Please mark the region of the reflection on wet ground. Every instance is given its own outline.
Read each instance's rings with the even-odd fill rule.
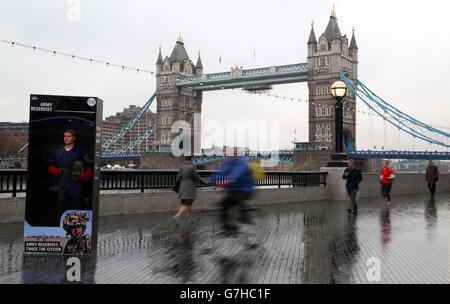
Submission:
[[[306,203],[296,203],[261,207],[253,212],[254,224],[241,226],[240,232],[234,235],[224,235],[220,228],[218,211],[197,212],[194,216],[197,222],[191,226],[182,222],[181,228],[175,228],[171,220],[172,213],[101,217],[99,224],[99,240],[97,254],[81,259],[81,283],[372,283],[373,258],[379,259],[380,283],[450,283],[450,194],[438,194],[434,200],[427,195],[403,196],[394,197],[391,209],[385,209],[382,198],[360,200],[358,216],[347,215],[347,203],[326,201]],[[22,224],[2,224],[0,228],[0,283],[66,283],[67,261],[69,257],[30,255],[23,255]]]

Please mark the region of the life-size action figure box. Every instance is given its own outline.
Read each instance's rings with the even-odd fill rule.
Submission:
[[[30,106],[27,187],[24,230],[25,252],[30,253],[63,254],[89,254],[96,250],[98,218],[101,142],[102,100],[95,97],[81,97],[38,95],[30,95]]]

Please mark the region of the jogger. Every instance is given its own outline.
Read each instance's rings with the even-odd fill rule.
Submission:
[[[389,162],[388,160],[383,160],[382,163],[382,167],[380,171],[381,195],[385,198],[385,206],[390,206],[391,203],[391,199],[390,195],[392,188],[392,183],[395,177],[394,172],[395,171],[388,166]]]

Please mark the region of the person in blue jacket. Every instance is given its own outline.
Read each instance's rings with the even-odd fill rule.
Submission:
[[[254,193],[254,182],[252,170],[249,165],[249,161],[247,158],[235,156],[230,159],[228,159],[223,162],[221,170],[212,176],[212,182],[227,189],[227,194],[221,202],[222,212],[221,219],[222,217],[223,228],[227,231],[236,231],[237,227],[229,224],[229,209],[234,206],[240,205],[240,222],[247,222],[247,218],[245,214],[244,201],[250,199]]]

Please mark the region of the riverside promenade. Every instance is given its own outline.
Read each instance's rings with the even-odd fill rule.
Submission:
[[[359,214],[353,217],[347,213],[348,202],[327,200],[261,205],[253,212],[254,224],[240,226],[240,234],[229,236],[221,234],[218,210],[197,210],[194,214],[196,221],[192,227],[184,223],[176,230],[171,220],[172,212],[107,216],[100,216],[98,248],[97,254],[82,259],[82,283],[299,283],[356,283],[360,284],[409,283],[450,283],[450,193],[438,193],[433,200],[428,194],[394,195],[391,209],[385,208],[381,197],[360,198],[359,203]],[[0,283],[66,283],[66,257],[23,255],[23,223],[0,224]],[[378,265],[379,278],[372,268]]]

